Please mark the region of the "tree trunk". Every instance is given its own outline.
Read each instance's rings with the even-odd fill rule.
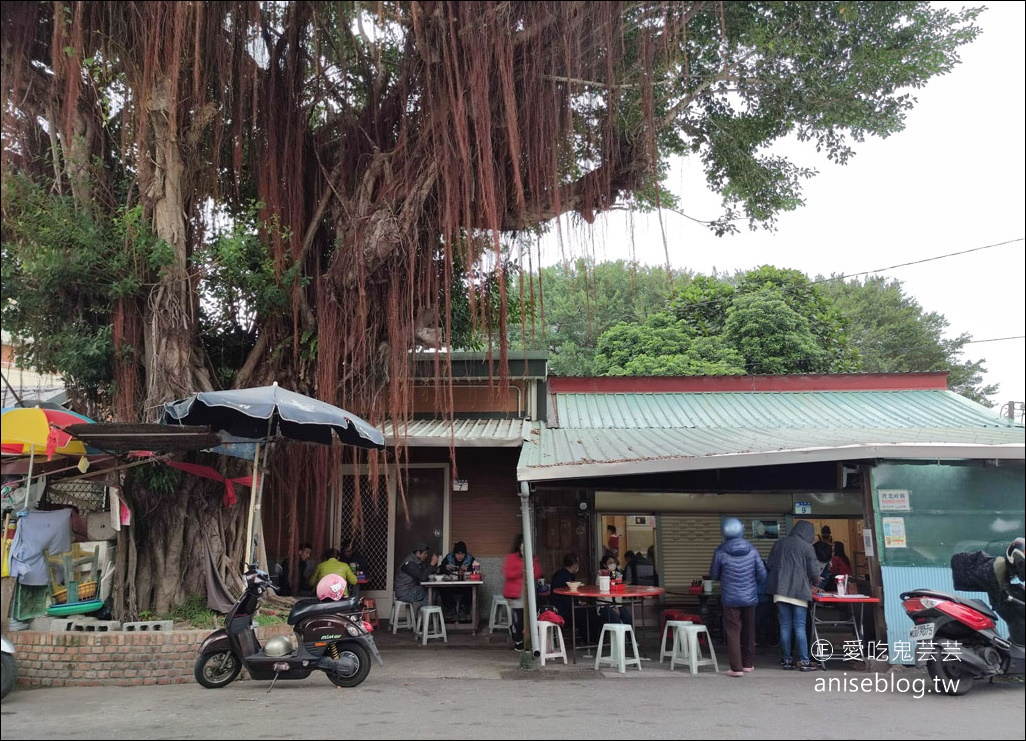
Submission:
[[[152,415],[166,401],[213,388],[208,372],[198,357],[194,335],[197,325],[197,302],[193,289],[193,279],[187,271],[190,252],[186,223],[187,210],[184,195],[192,178],[186,166],[180,133],[171,125],[176,101],[172,100],[170,79],[162,78],[156,83],[149,102],[149,119],[152,136],[152,158],[143,157],[146,166],[140,167],[140,183],[156,236],[170,246],[174,259],[161,271],[160,279],[150,295],[145,333],[146,395],[145,408]]]

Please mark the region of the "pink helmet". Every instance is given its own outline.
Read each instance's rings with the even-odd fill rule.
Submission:
[[[346,595],[348,583],[342,576],[335,574],[328,574],[319,581],[316,588],[316,595],[320,599],[342,600]]]

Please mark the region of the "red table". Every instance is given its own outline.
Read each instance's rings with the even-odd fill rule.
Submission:
[[[571,597],[572,633],[572,647],[573,663],[576,663],[576,613],[575,609],[577,597],[583,600],[596,599],[611,600],[615,598],[627,600],[631,603],[632,619],[634,614],[634,605],[636,601],[648,598],[655,598],[665,593],[665,589],[661,587],[647,586],[625,586],[619,590],[600,591],[598,585],[583,585],[576,590],[572,590],[568,588],[558,588],[551,591],[555,594]],[[644,610],[642,610],[642,627],[644,627]]]
[[[824,670],[826,669],[826,661],[832,658],[834,652],[832,648],[828,656],[823,644],[818,652],[815,648],[819,641],[818,626],[846,626],[850,627],[858,644],[858,656],[853,656],[844,650],[838,658],[845,659],[865,659],[865,651],[863,639],[863,612],[866,604],[878,604],[880,599],[863,595],[838,595],[834,592],[813,593],[811,616],[812,638],[812,658],[818,660]],[[858,604],[859,608],[857,618],[855,609],[849,610],[849,618],[845,619],[828,620],[820,619],[817,615],[817,605],[825,605],[836,606]]]

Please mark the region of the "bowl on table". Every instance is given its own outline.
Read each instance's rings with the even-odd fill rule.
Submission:
[[[567,587],[572,591],[577,591],[583,582],[578,581],[571,581],[567,583]]]

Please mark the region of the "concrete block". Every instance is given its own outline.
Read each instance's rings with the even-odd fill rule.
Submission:
[[[121,623],[117,621],[85,620],[73,620],[73,625],[67,630],[86,632],[107,632],[116,631],[121,629]]]
[[[156,632],[160,631],[169,632],[173,629],[173,621],[141,621],[137,622],[128,622],[124,623],[121,629],[127,632]]]
[[[30,621],[30,630],[44,632],[61,632],[66,629],[66,625],[69,621],[67,619],[42,616],[34,618]]]

